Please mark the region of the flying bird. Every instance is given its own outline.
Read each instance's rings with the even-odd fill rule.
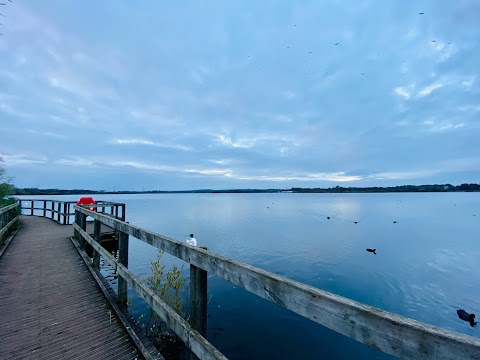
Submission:
[[[339,45],[339,43],[335,43],[335,45]]]
[[[424,15],[424,12],[420,12],[419,15]]]

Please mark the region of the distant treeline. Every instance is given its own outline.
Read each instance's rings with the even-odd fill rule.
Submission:
[[[372,193],[395,192],[452,192],[475,191],[480,191],[480,184],[469,184],[465,183],[457,186],[449,184],[419,185],[406,185],[391,187],[343,187],[337,186],[333,188],[292,188],[290,191],[300,193]]]
[[[151,194],[174,193],[278,193],[286,190],[278,189],[235,189],[219,190],[211,189],[189,190],[165,191],[161,190],[145,191],[114,191],[75,189],[68,190],[60,189],[50,189],[28,188],[15,188],[15,195],[65,195],[88,194]]]
[[[391,187],[342,187],[338,186],[331,188],[299,188],[297,187],[289,189],[233,189],[223,190],[207,189],[193,190],[171,191],[153,190],[155,191],[100,191],[80,189],[73,189],[69,190],[59,189],[18,188],[15,188],[15,195],[65,195],[88,194],[151,194],[174,193],[274,193],[283,192],[306,193],[372,193],[395,192],[453,192],[476,191],[480,191],[480,184],[469,184],[465,183],[457,186],[449,184],[419,185],[406,185]]]

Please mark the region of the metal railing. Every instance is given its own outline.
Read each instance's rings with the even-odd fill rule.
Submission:
[[[60,224],[65,225],[73,223],[73,218],[75,214],[73,207],[76,203],[75,201],[49,200],[39,199],[18,199],[21,205],[22,214],[26,215],[48,217]],[[109,214],[116,217],[118,219],[125,220],[125,204],[121,203],[105,201],[97,201],[95,205],[88,205],[88,207],[93,208],[100,213],[105,214]]]
[[[15,229],[15,225],[18,221],[19,217],[19,203],[16,203],[0,208],[0,251],[5,244],[8,237],[13,233]]]
[[[127,300],[127,284],[131,286],[184,342],[199,359],[226,359],[223,355],[206,340],[207,271],[214,274],[248,291],[348,337],[395,357],[411,359],[479,359],[480,349],[480,339],[424,323],[398,315],[328,292],[208,251],[202,248],[190,246],[178,241],[132,225],[120,220],[75,206],[76,220],[74,227],[74,236],[84,248],[88,242],[95,251],[93,266],[98,268],[100,254],[119,273],[118,301],[125,304]],[[151,289],[128,270],[128,241],[129,235],[136,238],[189,263],[191,272],[191,316],[189,324],[155,294]],[[119,256],[118,260],[105,250],[98,242],[101,224],[105,224],[119,232]],[[93,238],[85,232],[87,215],[93,217],[95,222]]]

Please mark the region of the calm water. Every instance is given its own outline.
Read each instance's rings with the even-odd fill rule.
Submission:
[[[178,194],[156,195],[108,195],[94,198],[126,202],[127,220],[131,223],[180,240],[186,240],[187,234],[194,233],[199,245],[206,246],[212,251],[376,307],[449,329],[479,337],[480,331],[457,318],[455,310],[461,307],[470,312],[480,313],[480,272],[479,267],[480,193],[380,194],[280,194]],[[384,359],[389,357],[335,333],[236,287],[212,275],[209,279],[209,340],[231,359],[299,358]],[[131,237],[129,266],[138,276],[147,277],[150,271],[150,261],[156,258],[157,250]],[[365,248],[377,248],[377,255],[366,252]],[[172,264],[177,260],[165,256],[165,263]],[[139,301],[136,307],[137,313],[145,310]],[[65,196],[56,198],[79,199]],[[184,273],[188,277],[188,267]]]

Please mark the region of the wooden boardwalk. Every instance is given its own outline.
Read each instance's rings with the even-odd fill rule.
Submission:
[[[72,226],[62,226],[46,218],[22,216],[21,221],[21,229],[0,260],[0,359],[130,359],[141,358],[130,337],[110,310],[107,301],[69,239],[73,232]]]

